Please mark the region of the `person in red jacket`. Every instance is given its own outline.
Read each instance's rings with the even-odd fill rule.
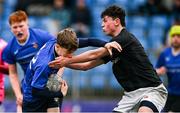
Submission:
[[[4,96],[5,94],[4,91],[5,93],[4,86],[4,74],[8,74],[8,64],[3,61],[2,58],[2,52],[4,48],[7,44],[4,40],[0,38],[0,111],[0,112],[4,109],[1,109],[2,108],[1,105],[4,100]]]

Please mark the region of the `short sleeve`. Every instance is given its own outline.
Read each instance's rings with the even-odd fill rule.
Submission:
[[[11,51],[10,46],[6,46],[3,51],[2,53],[2,57],[3,61],[7,62],[9,64],[15,64],[16,63],[14,55],[12,55]]]

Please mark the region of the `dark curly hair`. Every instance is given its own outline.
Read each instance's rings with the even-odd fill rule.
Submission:
[[[120,19],[121,23],[122,26],[126,26],[125,23],[125,16],[126,16],[125,12],[122,8],[115,5],[113,5],[104,10],[101,14],[101,18],[104,18],[105,16],[109,16],[113,18],[113,19],[118,18]]]

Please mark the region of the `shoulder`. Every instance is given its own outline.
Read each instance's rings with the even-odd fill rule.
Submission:
[[[18,46],[20,45],[18,44],[15,37],[13,37],[7,44],[5,41],[5,49],[11,49],[12,50]]]
[[[56,37],[54,36],[48,32],[44,30],[34,28],[30,28],[29,30],[30,32],[30,36],[34,37],[39,40],[43,42],[44,43],[51,39],[54,39]]]
[[[171,54],[171,47],[168,47],[164,49],[160,54],[161,58],[163,55],[164,57]]]
[[[37,35],[41,35],[48,34],[48,32],[44,30],[35,28],[29,28],[30,33],[32,34],[33,33]]]
[[[165,48],[162,52],[163,53],[167,53],[171,52],[171,47],[169,47]]]

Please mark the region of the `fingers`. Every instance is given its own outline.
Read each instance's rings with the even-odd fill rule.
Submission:
[[[116,48],[120,53],[122,50],[122,48],[117,42],[113,41],[115,42],[111,42],[115,45],[112,47]]]
[[[60,60],[55,60],[57,59],[54,60],[50,62],[49,61],[49,65],[56,64],[60,62]]]
[[[22,105],[18,105],[17,103],[17,113],[22,113]]]
[[[122,51],[122,47],[119,45],[121,44],[119,44],[115,41],[108,43],[104,46],[108,49],[108,51],[112,49],[113,48],[117,49],[120,53]]]
[[[22,98],[17,98],[16,100],[16,104],[21,106],[22,104]]]
[[[56,69],[64,67],[62,66],[61,65],[61,64],[59,60],[55,60],[53,61],[52,61],[48,63],[49,67],[56,68]]]
[[[111,57],[112,55],[112,49],[107,49],[110,55]]]
[[[48,63],[49,67],[56,68],[56,69],[61,68],[67,65],[67,61],[68,59],[64,57],[60,56],[60,57],[55,58],[55,60]]]

